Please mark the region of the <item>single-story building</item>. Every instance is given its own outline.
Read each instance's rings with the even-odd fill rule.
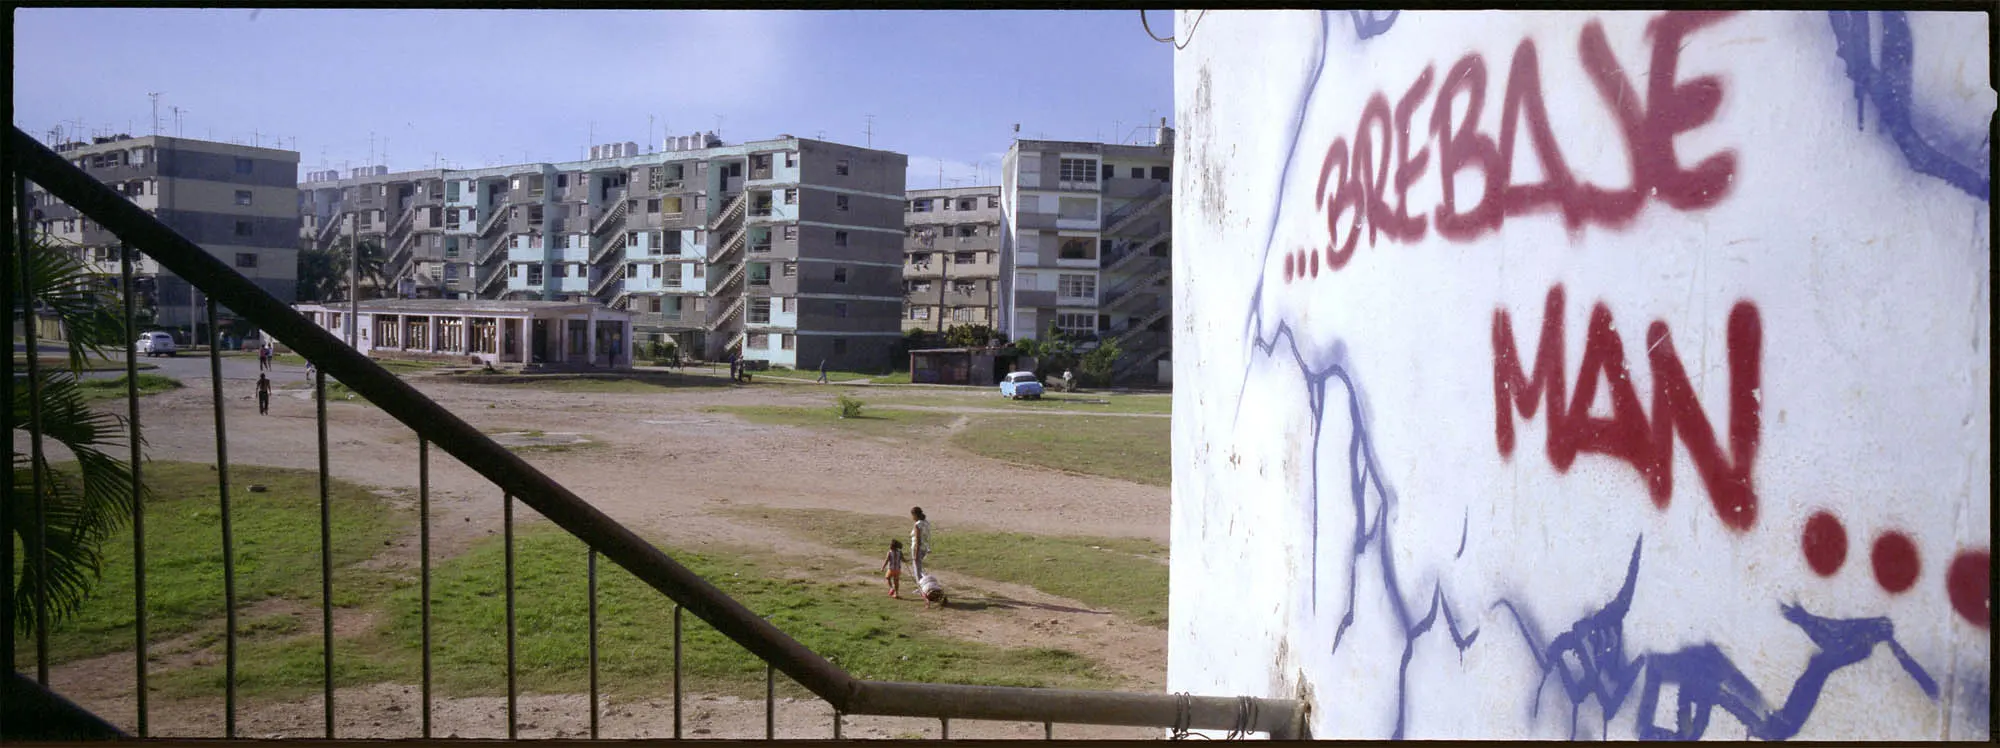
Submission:
[[[1013,353],[1011,348],[993,347],[974,348],[964,347],[914,350],[910,351],[911,382],[915,383],[984,386],[996,385],[1008,372],[1020,370],[1031,370],[1036,362],[1034,358]]]
[[[358,348],[370,356],[465,357],[489,364],[558,365],[573,368],[630,368],[631,313],[586,302],[431,299],[379,299],[359,302]],[[295,304],[294,309],[345,341],[352,315],[347,302]]]

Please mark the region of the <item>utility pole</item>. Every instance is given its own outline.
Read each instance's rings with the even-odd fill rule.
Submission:
[[[162,94],[159,92],[152,92],[147,95],[151,101],[152,113],[152,135],[156,136],[159,135],[160,126],[159,113],[159,98]]]
[[[358,262],[362,248],[358,231],[358,212],[349,212],[351,232],[349,237],[350,263],[349,281],[350,313],[347,328],[347,337],[350,348],[358,352],[357,333],[359,320],[358,315]]]
[[[937,159],[938,167],[938,176],[937,187],[942,189],[944,185],[944,181],[943,177],[944,167],[942,159]]]
[[[872,114],[865,115],[867,124],[865,131],[867,147],[872,148],[872,122],[875,117],[876,116]]]

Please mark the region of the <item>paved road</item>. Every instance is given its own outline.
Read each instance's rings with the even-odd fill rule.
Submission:
[[[184,352],[176,356],[156,357],[141,357],[141,361],[156,366],[151,372],[170,376],[186,383],[194,380],[206,381],[210,378],[211,364],[207,352]],[[259,365],[255,356],[224,356],[221,360],[222,376],[225,381],[239,380],[254,381],[259,375]],[[304,367],[274,362],[270,376],[274,382],[306,381]],[[44,355],[67,355],[67,347],[37,341]],[[114,378],[124,375],[122,370],[87,372],[86,377]],[[24,352],[26,348],[24,343],[14,342],[15,352]],[[122,354],[110,358],[114,365],[122,365]],[[17,370],[17,377],[26,372]]]

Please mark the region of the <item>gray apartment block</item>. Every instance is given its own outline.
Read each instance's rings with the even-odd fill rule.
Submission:
[[[904,328],[937,331],[959,324],[983,324],[998,328],[1001,232],[1000,187],[996,186],[910,190],[905,215]]]
[[[53,149],[219,259],[223,260],[280,300],[294,302],[297,276],[298,196],[298,154],[292,151],[160,136],[122,136],[95,138],[93,143],[67,142],[54,145]],[[71,245],[114,288],[121,274],[118,240],[111,233],[37,187],[30,191],[32,228],[51,241]],[[192,320],[206,324],[205,299],[191,295],[190,285],[142,255],[134,267],[141,308],[152,312],[156,326],[185,329]],[[231,318],[226,309],[218,312],[225,324]]]
[[[1171,358],[1171,170],[1173,159],[1172,129],[1160,126],[1154,146],[1057,141],[1016,140],[1002,163],[999,319],[1009,338],[1042,338],[1053,328],[1087,348],[1104,340],[1115,340],[1123,353],[1115,378],[1128,381],[1156,381],[1160,361]]]
[[[303,241],[329,247],[354,234],[385,247],[390,290],[400,296],[561,300],[586,299],[633,312],[636,342],[672,338],[686,354],[713,359],[734,355],[785,366],[874,369],[888,366],[901,333],[905,155],[792,137],[725,146],[711,134],[668,139],[668,150],[641,154],[634,143],[599,146],[588,160],[458,170],[388,173],[381,168],[311,175],[302,187]]]

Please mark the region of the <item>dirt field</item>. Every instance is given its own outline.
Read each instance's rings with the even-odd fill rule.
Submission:
[[[746,506],[828,508],[884,515],[900,527],[911,504],[922,505],[944,538],[956,523],[1040,534],[1083,534],[1167,541],[1168,498],[1166,489],[1011,465],[953,450],[943,438],[954,425],[927,427],[938,437],[908,441],[844,440],[810,429],[754,425],[700,409],[709,405],[816,404],[830,393],[813,386],[695,387],[642,395],[549,392],[530,388],[468,385],[440,377],[412,377],[421,390],[484,431],[579,435],[590,443],[579,448],[523,452],[524,458],[622,523],[679,547],[756,546],[791,555],[852,559],[860,575],[879,561],[804,540],[793,534],[736,520],[720,510]],[[948,578],[959,600],[995,594],[1026,603],[953,613],[939,620],[944,634],[1006,646],[1056,646],[1088,655],[1142,690],[1164,688],[1165,633],[1026,588],[954,575]],[[359,401],[329,404],[330,459],[334,476],[365,486],[413,492],[418,484],[417,445],[413,433]],[[303,391],[279,391],[268,416],[259,416],[246,388],[227,414],[231,463],[314,469],[317,464],[313,404]],[[499,530],[502,496],[490,484],[433,448],[431,478],[435,553],[441,557]],[[149,456],[157,460],[213,462],[216,446],[205,381],[142,401]],[[419,704],[414,684],[378,684],[337,693],[340,737],[415,737]],[[57,667],[52,687],[122,725],[133,725],[132,662],[129,653]],[[762,737],[764,703],[690,693],[683,722],[690,738]],[[239,734],[245,737],[320,737],[321,706],[317,698],[296,702],[247,701],[240,705]],[[585,736],[588,711],[582,695],[523,695],[523,737]],[[434,719],[438,736],[504,737],[504,698],[440,699]],[[221,698],[151,704],[155,736],[221,736]],[[602,736],[619,738],[671,736],[671,709],[662,702],[611,700],[603,715]],[[777,710],[779,737],[831,737],[832,711],[823,701],[782,702]],[[846,737],[938,737],[935,721],[850,716],[844,723]],[[1041,725],[953,723],[952,737],[1042,737]],[[1062,737],[1157,737],[1160,731],[1056,726]],[[384,549],[384,563],[415,558],[414,538]],[[520,506],[516,518],[533,518],[533,511]]]

